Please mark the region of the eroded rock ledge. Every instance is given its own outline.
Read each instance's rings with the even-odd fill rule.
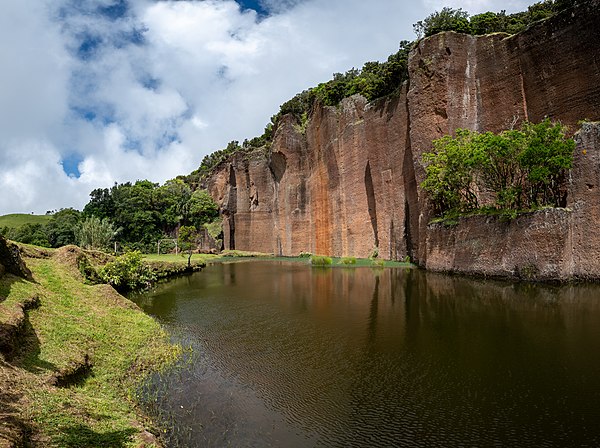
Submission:
[[[421,266],[436,270],[539,279],[600,278],[600,243],[594,235],[600,213],[598,125],[588,124],[578,135],[578,148],[571,176],[568,210],[550,210],[523,216],[509,224],[488,218],[465,220],[453,228],[429,225],[431,214],[425,193],[419,187],[425,175],[420,156],[431,149],[431,141],[460,128],[497,132],[525,120],[538,122],[547,116],[577,130],[581,119],[600,121],[600,0],[592,0],[540,23],[517,35],[497,34],[479,37],[448,32],[422,40],[409,57],[409,79],[397,96],[368,103],[360,96],[345,99],[339,107],[317,107],[305,128],[300,128],[292,117],[285,117],[277,129],[270,156],[237,154],[214,172],[207,182],[210,192],[219,203],[224,217],[224,248],[296,255],[302,251],[339,256],[369,257],[376,247],[383,258],[402,259],[407,255]]]

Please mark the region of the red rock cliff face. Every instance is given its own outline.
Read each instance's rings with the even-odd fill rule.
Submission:
[[[209,181],[209,189],[222,208],[224,216],[225,247],[293,255],[306,251],[318,254],[368,256],[377,248],[381,257],[398,259],[408,255],[422,265],[447,270],[443,264],[427,263],[433,250],[437,260],[441,251],[452,251],[452,244],[433,247],[427,237],[444,230],[429,228],[430,215],[427,199],[419,186],[425,176],[420,156],[431,149],[431,141],[459,128],[499,131],[528,120],[537,122],[547,116],[568,125],[575,130],[580,119],[600,120],[600,0],[594,0],[541,23],[516,36],[496,35],[476,37],[454,33],[444,33],[422,40],[411,54],[409,65],[410,81],[403,86],[399,95],[368,104],[359,96],[345,99],[338,108],[317,107],[304,130],[289,116],[278,127],[270,155],[238,155],[215,171]],[[595,168],[588,164],[581,165],[576,158],[570,199],[575,207],[572,215],[551,218],[571,222],[579,209],[590,209],[590,216],[596,216],[595,202],[583,199],[590,193],[582,183],[585,176],[594,177],[592,190],[600,188]],[[569,240],[570,230],[558,229],[556,234]],[[596,246],[581,241],[580,247],[589,252]],[[599,143],[587,134],[589,148]],[[454,266],[454,270],[470,271],[466,267]],[[485,222],[480,229],[485,234]]]

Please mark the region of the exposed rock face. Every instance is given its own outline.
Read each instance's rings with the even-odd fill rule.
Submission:
[[[14,244],[10,243],[0,236],[0,277],[5,273],[10,273],[17,276],[25,278],[31,278],[31,271],[27,268],[20,255],[19,248]]]
[[[427,198],[419,186],[425,175],[420,156],[431,149],[433,140],[461,128],[483,131],[501,131],[526,120],[538,122],[547,116],[575,129],[582,118],[600,121],[600,0],[593,0],[534,26],[515,37],[500,34],[478,37],[448,32],[422,40],[411,54],[409,65],[410,80],[396,97],[368,103],[360,96],[345,99],[338,108],[316,107],[304,130],[290,117],[285,117],[277,129],[270,156],[238,154],[217,169],[207,183],[212,195],[220,203],[224,217],[224,247],[292,255],[305,251],[319,254],[369,256],[376,247],[383,258],[401,259],[406,256],[431,269],[491,274],[524,276],[531,271],[537,277],[600,276],[600,260],[597,243],[585,238],[583,229],[600,219],[600,200],[594,195],[600,186],[598,128],[591,126],[579,136],[579,150],[573,171],[569,197],[570,211],[550,211],[524,216],[509,224],[481,217],[452,229],[427,225],[431,219]],[[529,252],[537,254],[540,263],[531,262]],[[479,259],[489,252],[497,258]]]

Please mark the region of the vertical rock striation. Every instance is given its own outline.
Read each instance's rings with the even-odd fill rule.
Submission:
[[[594,196],[600,187],[598,128],[590,125],[578,134],[578,152],[572,173],[569,198],[570,210],[553,211],[523,216],[509,225],[480,217],[453,229],[429,225],[431,214],[425,193],[419,188],[425,174],[421,159],[423,153],[431,150],[433,140],[461,128],[495,132],[518,125],[523,120],[538,122],[547,116],[576,130],[580,119],[600,120],[600,0],[593,0],[544,21],[515,36],[497,34],[479,37],[449,32],[422,39],[410,55],[409,78],[397,95],[369,103],[359,95],[346,99],[337,107],[315,107],[306,126],[300,126],[291,115],[283,118],[277,128],[270,154],[237,154],[216,169],[207,182],[210,192],[220,205],[224,218],[224,247],[294,256],[304,251],[320,254],[367,257],[376,249],[383,258],[400,259],[407,255],[429,269],[496,275],[526,275],[532,271],[537,277],[600,276],[599,245],[584,235],[600,217],[600,198]],[[485,253],[502,252],[504,261],[492,269],[485,260]],[[537,260],[519,253],[519,246],[525,251],[537,251]],[[553,261],[543,262],[552,255]]]

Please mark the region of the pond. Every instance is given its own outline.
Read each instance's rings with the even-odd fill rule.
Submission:
[[[159,319],[176,340],[193,349],[179,367],[156,377],[145,392],[152,397],[152,411],[170,420],[174,425],[167,438],[172,446],[306,447],[391,446],[421,447],[480,446],[600,446],[600,287],[596,285],[554,286],[478,280],[434,274],[411,268],[314,268],[303,263],[280,261],[246,261],[211,265],[199,273],[160,285],[156,290],[133,298],[145,311]]]

